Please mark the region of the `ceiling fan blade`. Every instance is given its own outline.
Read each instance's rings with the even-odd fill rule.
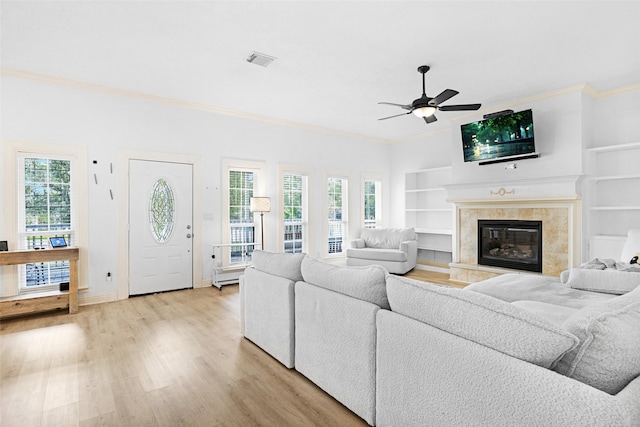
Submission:
[[[441,103],[446,101],[459,93],[459,92],[454,90],[448,89],[447,89],[432,99],[429,103],[429,105],[437,106]]]
[[[481,104],[464,104],[462,105],[454,105],[438,107],[439,111],[459,111],[474,110],[478,110],[481,106]]]
[[[427,124],[432,123],[438,120],[437,119],[435,116],[436,115],[430,115],[432,116],[424,117],[424,119]]]
[[[388,119],[405,115],[410,114],[411,114],[411,111],[408,112],[386,117],[378,119],[379,120],[384,120]]]
[[[410,105],[406,105],[394,103],[386,102],[380,102],[377,104],[381,104],[388,105],[397,106],[407,110],[411,110],[412,108],[412,106]]]

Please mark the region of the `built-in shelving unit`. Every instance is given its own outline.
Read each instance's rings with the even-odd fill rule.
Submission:
[[[640,218],[640,142],[601,146],[588,149],[588,167],[590,185],[589,222],[589,258],[602,257],[609,257],[618,258],[628,230],[632,228],[638,228],[638,222]]]
[[[454,206],[446,201],[446,191],[443,186],[451,183],[452,177],[452,166],[443,166],[405,173],[405,226],[414,227],[418,236],[418,262],[421,268],[435,271],[448,272],[448,265],[452,259],[454,215]]]

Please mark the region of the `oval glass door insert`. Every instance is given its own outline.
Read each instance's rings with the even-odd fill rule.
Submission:
[[[173,231],[175,214],[175,202],[173,192],[168,183],[164,179],[160,179],[154,184],[149,201],[149,219],[152,234],[157,242],[162,243],[167,241],[170,237]]]

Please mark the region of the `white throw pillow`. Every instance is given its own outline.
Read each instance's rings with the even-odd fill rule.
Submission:
[[[401,243],[407,241],[416,240],[415,228],[400,228],[398,229],[390,228],[384,229],[362,229],[361,238],[365,242],[365,246],[370,248],[389,249],[398,249]]]
[[[578,344],[578,339],[570,333],[535,314],[507,302],[479,293],[389,275],[387,279],[387,293],[392,311],[402,314],[450,333],[520,359],[547,368],[553,367],[562,356]]]
[[[320,261],[311,257],[306,257],[303,261],[301,267],[303,278],[305,282],[346,295],[375,304],[384,309],[389,309],[389,305],[386,293],[386,284],[385,279],[388,273],[382,266],[374,265],[360,267],[350,266],[338,266]]]
[[[576,268],[571,268],[567,284],[570,288],[589,291],[622,295],[636,288],[640,283],[640,272],[628,272],[609,269],[603,270],[595,270]]]
[[[252,256],[252,264],[256,270],[265,272],[277,276],[286,278],[295,282],[302,280],[301,268],[301,264],[306,255],[303,253],[294,254],[284,253],[273,253],[260,250],[254,250]]]
[[[640,229],[632,229],[628,231],[627,238],[621,254],[621,262],[629,263],[631,259],[639,253],[640,253]]]
[[[640,287],[628,293],[602,302],[589,305],[581,309],[566,320],[563,327],[580,339],[580,344],[574,349],[566,354],[558,364],[555,371],[590,385],[611,394],[616,394],[621,390],[633,379],[640,375]]]

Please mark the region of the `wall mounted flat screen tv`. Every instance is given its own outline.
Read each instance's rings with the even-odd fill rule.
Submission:
[[[487,160],[510,156],[529,154],[535,152],[533,119],[532,110],[531,109],[461,125],[464,158],[464,162]]]

